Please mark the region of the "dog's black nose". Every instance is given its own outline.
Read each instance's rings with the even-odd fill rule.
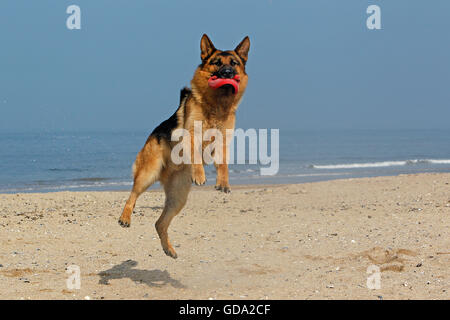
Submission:
[[[228,78],[230,79],[234,77],[236,73],[235,74],[235,70],[231,67],[229,66],[225,66],[221,68],[218,73],[221,78]]]

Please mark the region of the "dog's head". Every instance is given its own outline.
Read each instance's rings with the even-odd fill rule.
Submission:
[[[246,36],[237,47],[233,50],[222,51],[215,48],[212,42],[205,33],[202,37],[200,46],[201,50],[201,58],[202,62],[198,67],[191,82],[193,90],[207,100],[215,100],[219,99],[226,100],[230,102],[239,101],[243,94],[247,85],[248,77],[245,70],[245,66],[248,58],[248,53],[250,46],[250,40]]]

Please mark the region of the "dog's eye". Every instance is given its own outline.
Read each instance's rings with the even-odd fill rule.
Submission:
[[[221,60],[219,59],[220,60],[211,61],[210,65],[211,64],[212,65],[221,66],[222,64]]]
[[[231,66],[235,66],[239,64],[237,61],[233,60],[231,60],[230,63]]]

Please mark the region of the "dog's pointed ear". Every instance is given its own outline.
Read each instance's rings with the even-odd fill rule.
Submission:
[[[246,36],[239,44],[234,50],[244,62],[245,63],[247,62],[249,49],[250,49],[250,40],[248,36]]]
[[[201,60],[203,61],[209,57],[216,49],[213,44],[212,42],[206,34],[203,34],[202,38],[201,39],[200,50],[201,48]]]

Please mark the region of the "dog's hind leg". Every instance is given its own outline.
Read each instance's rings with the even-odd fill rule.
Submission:
[[[163,184],[166,198],[165,201],[165,205],[162,213],[155,226],[161,241],[162,248],[167,255],[173,258],[177,258],[177,254],[170,243],[168,235],[168,228],[173,218],[179,213],[186,203],[188,194],[191,186],[191,167],[187,165],[182,169],[177,171],[167,172],[163,172],[161,179]]]
[[[138,197],[149,187],[156,181],[159,179],[163,165],[163,155],[159,144],[155,138],[150,138],[144,147],[139,153],[133,166],[134,182],[132,190],[123,210],[122,214],[118,222],[123,227],[129,227],[131,223],[131,215],[134,209]]]

